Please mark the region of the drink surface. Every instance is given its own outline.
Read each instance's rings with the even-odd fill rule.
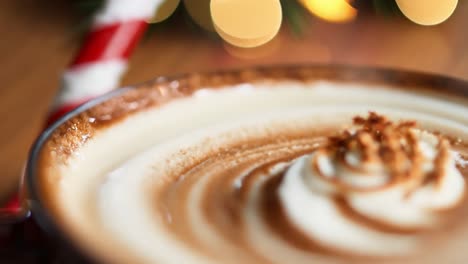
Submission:
[[[376,261],[437,263],[443,260],[459,261],[468,260],[468,253],[461,250],[468,239],[468,225],[462,222],[468,213],[465,197],[468,151],[468,105],[466,99],[440,95],[421,89],[400,89],[378,84],[348,83],[329,81],[275,81],[230,85],[214,89],[202,87],[190,95],[167,101],[156,107],[150,107],[93,130],[79,122],[96,122],[92,114],[76,117],[75,132],[71,121],[52,136],[45,146],[41,161],[40,183],[48,206],[57,224],[80,248],[101,260],[121,262],[196,263],[309,263],[314,260],[323,263],[372,263]],[[72,135],[64,140],[63,130]],[[426,254],[436,248],[437,254]]]

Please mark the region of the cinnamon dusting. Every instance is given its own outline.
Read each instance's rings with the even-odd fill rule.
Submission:
[[[317,152],[323,155],[328,155],[331,159],[340,163],[341,165],[354,171],[363,172],[363,175],[370,176],[374,174],[370,173],[366,174],[369,165],[379,163],[389,175],[389,183],[404,182],[408,196],[418,188],[426,184],[435,183],[439,187],[444,176],[445,166],[450,155],[449,149],[450,145],[449,141],[440,135],[434,135],[439,142],[436,147],[437,154],[434,159],[434,169],[426,173],[423,169],[423,163],[428,160],[420,148],[419,141],[419,137],[416,130],[417,126],[416,121],[407,121],[396,123],[390,121],[387,117],[378,114],[374,112],[370,112],[367,118],[358,116],[353,119],[353,124],[356,128],[355,131],[347,130],[329,138],[329,143]],[[345,158],[348,153],[358,153],[359,157],[359,165],[352,164]],[[318,157],[312,161],[313,169],[320,175],[325,175],[320,170],[317,163]],[[340,177],[331,177],[338,179]]]

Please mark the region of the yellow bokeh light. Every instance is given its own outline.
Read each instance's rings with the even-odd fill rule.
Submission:
[[[263,45],[255,47],[249,48],[245,48],[231,45],[228,41],[224,43],[224,47],[225,51],[233,57],[238,59],[249,60],[258,60],[273,55],[277,51],[278,51],[281,45],[281,36],[276,36],[275,38]]]
[[[280,0],[211,0],[210,6],[212,19],[217,33],[226,41],[235,46],[244,47],[256,47],[264,44],[271,40],[278,32],[280,28],[282,19],[282,12]]]
[[[404,15],[409,19],[418,24],[425,25],[435,25],[443,22],[451,16],[455,10],[459,0],[395,0]]]
[[[357,10],[350,5],[348,1],[344,0],[299,0],[300,3],[310,12],[314,15],[322,19],[332,22],[338,23],[342,23],[350,21],[354,19],[357,14]]]

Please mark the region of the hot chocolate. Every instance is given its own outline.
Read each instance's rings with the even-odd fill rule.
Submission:
[[[446,84],[457,84],[441,91],[439,84],[427,82],[435,77],[386,71],[337,69],[314,67],[190,76],[172,80],[161,80],[136,88],[125,89],[102,102],[97,103],[52,129],[34,154],[30,180],[38,184],[33,188],[46,212],[60,231],[84,252],[98,261],[128,263],[306,263],[317,261],[324,263],[372,263],[376,261],[392,263],[431,263],[467,261],[468,253],[462,248],[468,241],[468,226],[463,220],[468,214],[465,179],[468,175],[468,101],[463,83],[449,80]]]

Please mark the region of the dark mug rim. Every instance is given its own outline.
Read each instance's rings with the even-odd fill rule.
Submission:
[[[160,85],[168,86],[173,81],[178,81],[183,79],[198,78],[235,77],[234,84],[257,81],[267,79],[275,81],[288,80],[296,80],[303,81],[303,76],[294,74],[301,71],[320,72],[317,76],[311,76],[313,80],[325,80],[349,82],[376,83],[399,87],[411,86],[424,88],[431,87],[443,89],[440,93],[450,93],[468,99],[468,81],[452,77],[437,74],[377,67],[368,67],[344,65],[295,65],[289,66],[257,67],[244,69],[202,73],[183,74],[173,77],[159,77],[152,80],[135,85],[117,89],[93,99],[83,104],[66,114],[55,122],[40,134],[33,144],[28,157],[26,169],[25,182],[28,194],[28,203],[32,212],[32,217],[47,234],[64,245],[80,257],[88,261],[95,258],[78,250],[72,239],[66,235],[56,223],[44,205],[45,201],[41,197],[38,180],[38,161],[42,149],[53,133],[59,128],[78,115],[100,105],[109,100],[124,95],[130,91],[144,87],[154,87]],[[220,85],[231,84],[231,80],[226,81],[222,78]],[[243,75],[249,76],[244,81]]]

